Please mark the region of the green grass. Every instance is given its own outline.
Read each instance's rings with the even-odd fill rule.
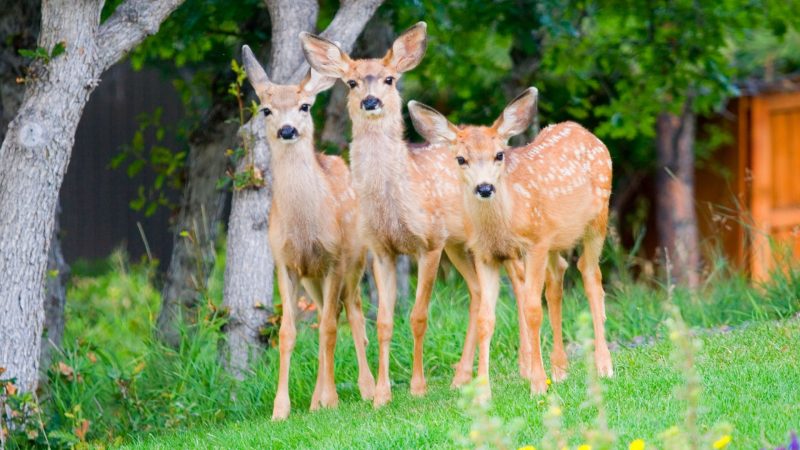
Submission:
[[[447,377],[434,377],[426,398],[412,398],[403,384],[395,387],[395,399],[389,406],[376,411],[367,403],[357,400],[357,390],[350,381],[340,377],[341,404],[338,409],[312,413],[305,411],[306,399],[302,399],[288,421],[275,424],[268,419],[269,410],[265,410],[260,417],[232,424],[207,426],[170,435],[138,439],[132,448],[353,448],[453,448],[453,433],[464,435],[469,428],[469,419],[457,404],[458,394],[449,388]],[[696,366],[703,380],[701,425],[710,426],[721,421],[733,425],[733,448],[750,448],[785,440],[788,430],[800,428],[800,322],[794,321],[758,324],[730,333],[705,337]],[[637,349],[626,349],[613,354],[617,372],[613,379],[602,381],[610,427],[618,432],[621,443],[641,438],[648,442],[656,442],[660,433],[670,426],[682,423],[683,405],[674,396],[675,389],[682,384],[681,376],[673,368],[669,358],[670,346],[668,341]],[[508,419],[519,417],[524,418],[524,426],[518,438],[519,443],[539,443],[543,433],[542,415],[548,407],[542,397],[529,397],[528,386],[517,378],[515,365],[501,359],[493,364],[493,414]],[[594,414],[580,406],[586,401],[585,366],[579,362],[573,365],[571,377],[552,388],[562,403],[566,428],[576,430],[590,426]]]
[[[110,264],[84,273],[78,266],[69,292],[64,355],[59,359],[80,374],[72,379],[51,367],[49,388],[40,396],[50,445],[65,446],[77,443],[73,430],[83,419],[91,422],[87,438],[92,443],[168,448],[179,447],[367,447],[394,448],[454,446],[453,433],[465,433],[468,428],[468,415],[457,407],[458,393],[447,388],[463,343],[467,312],[467,290],[456,276],[436,282],[425,345],[425,369],[430,389],[427,397],[419,400],[408,395],[412,339],[406,313],[398,308],[391,358],[394,402],[378,412],[358,398],[355,356],[347,322],[342,319],[336,353],[336,374],[341,406],[336,411],[307,412],[316,372],[317,333],[309,321],[300,324],[289,384],[294,409],[287,423],[273,424],[269,420],[277,377],[277,350],[269,349],[251,375],[240,383],[228,377],[217,363],[218,319],[186,327],[180,349],[167,349],[150,337],[160,296],[150,280],[152,270],[119,257]],[[800,311],[800,278],[794,273],[777,277],[762,289],[751,288],[741,276],[716,274],[698,294],[677,291],[674,298],[689,326],[703,328],[754,323],[733,333],[707,337],[698,367],[704,381],[701,422],[707,426],[723,420],[732,424],[738,449],[784,441],[789,430],[800,428],[799,324],[787,319]],[[606,382],[609,421],[623,441],[639,437],[653,440],[660,432],[680,422],[682,407],[673,394],[682,377],[670,369],[669,344],[663,341],[666,293],[656,284],[607,281],[608,340],[627,342],[640,336],[658,338],[656,345],[615,351],[616,377]],[[505,286],[499,303],[497,327],[493,344],[492,376],[495,396],[493,414],[508,419],[519,417],[525,419],[519,442],[537,444],[542,432],[543,399],[531,399],[526,385],[516,376],[517,312]],[[580,408],[586,393],[582,358],[574,358],[571,379],[554,389],[564,404],[565,427],[576,433],[591,422],[594,412]],[[564,308],[566,340],[574,343],[579,314],[588,310],[579,282],[568,282]],[[377,357],[374,323],[368,323],[368,357],[375,373]],[[216,269],[209,288],[211,298],[219,302],[222,268]],[[545,326],[542,339],[547,361],[550,347],[549,329]],[[45,445],[41,435],[34,442]]]

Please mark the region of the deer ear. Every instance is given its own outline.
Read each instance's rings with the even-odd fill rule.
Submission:
[[[457,136],[458,129],[452,124],[440,113],[434,109],[421,103],[412,100],[408,104],[410,114],[414,128],[430,143],[445,143],[454,141]]]
[[[322,75],[312,68],[311,68],[305,78],[300,84],[300,89],[310,95],[315,95],[330,88],[336,82],[337,78],[329,77]]]
[[[512,101],[506,107],[500,117],[496,120],[492,126],[496,131],[499,136],[506,140],[514,136],[522,133],[530,126],[535,114],[538,98],[538,90],[534,87],[530,87]]]
[[[247,75],[248,79],[259,97],[269,87],[270,81],[264,69],[257,60],[249,46],[245,45],[242,48],[242,56],[244,68]]]
[[[349,69],[351,60],[347,54],[339,48],[337,44],[320,37],[305,32],[301,32],[300,37],[304,53],[307,60],[311,66],[322,75],[329,77],[338,78],[343,78]]]
[[[406,72],[415,68],[421,61],[425,54],[427,45],[427,26],[425,22],[419,22],[396,39],[384,58],[384,64],[393,68],[399,73]]]

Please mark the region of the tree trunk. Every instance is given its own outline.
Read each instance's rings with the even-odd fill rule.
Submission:
[[[657,147],[659,167],[656,177],[656,216],[659,241],[659,248],[665,252],[670,261],[671,276],[673,280],[692,289],[699,285],[700,257],[697,221],[694,200],[694,149],[696,117],[691,110],[690,101],[687,101],[682,114],[678,115],[666,112],[660,114],[657,120]]]
[[[179,320],[195,309],[207,287],[207,281],[213,270],[216,259],[216,239],[225,204],[226,192],[217,188],[217,181],[225,174],[226,162],[225,151],[236,138],[237,126],[226,121],[237,114],[232,101],[219,101],[214,105],[190,138],[189,149],[188,176],[179,213],[173,226],[174,234],[174,246],[162,293],[162,305],[157,322],[157,332],[166,343],[176,348],[179,342]]]
[[[271,202],[271,173],[269,165],[269,149],[264,132],[263,116],[256,116],[240,130],[240,135],[248,150],[252,152],[254,164],[267,184],[263,187],[249,187],[233,193],[231,214],[229,222],[223,306],[230,312],[225,329],[227,337],[221,349],[221,358],[225,367],[235,376],[242,379],[262,348],[259,338],[259,329],[265,324],[268,312],[272,307],[272,292],[274,268],[267,235]],[[302,31],[314,31],[319,7],[316,0],[266,0],[272,23],[272,32],[269,69],[271,79],[278,84],[298,83],[308,71],[298,34]],[[332,22],[322,35],[329,39],[340,42],[345,50],[349,50],[367,22],[380,4],[382,0],[343,0]],[[248,157],[244,157],[237,171],[245,169]]]
[[[44,312],[44,280],[58,194],[69,160],[79,119],[90,94],[98,84],[100,74],[148,35],[156,31],[162,20],[179,4],[180,0],[153,2],[146,0],[126,0],[103,25],[99,25],[101,2],[70,0],[42,2],[42,20],[38,46],[50,52],[61,41],[66,47],[66,52],[48,61],[41,60],[34,62],[28,75],[23,103],[9,126],[0,151],[0,236],[0,366],[7,369],[6,376],[16,378],[21,391],[34,391],[37,382]]]
[[[240,130],[245,147],[250,155],[242,158],[236,171],[246,170],[247,165],[252,161],[257,171],[263,176],[265,185],[260,188],[246,188],[239,191],[234,191],[230,218],[228,226],[227,249],[223,305],[229,314],[224,330],[227,338],[224,342],[221,356],[226,369],[239,379],[243,378],[258,355],[260,348],[259,330],[266,322],[268,314],[266,307],[271,307],[272,301],[274,263],[267,241],[271,200],[271,173],[269,163],[269,149],[266,143],[263,117],[257,116]]]
[[[0,35],[9,37],[0,43],[0,142],[3,142],[9,124],[17,113],[24,98],[25,86],[17,81],[25,77],[26,60],[19,55],[19,50],[35,48],[41,19],[40,1],[14,1],[2,0],[0,4],[0,10],[5,12],[0,19]],[[41,374],[44,375],[51,358],[51,353],[54,347],[60,347],[64,329],[64,310],[66,299],[66,284],[69,274],[69,267],[63,257],[59,236],[58,209],[54,218],[54,228],[52,233],[50,249],[48,253],[45,307],[45,318],[42,347],[40,360]]]

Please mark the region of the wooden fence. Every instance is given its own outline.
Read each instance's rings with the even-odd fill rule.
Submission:
[[[143,213],[131,210],[128,203],[136,197],[138,186],[152,181],[152,174],[143,174],[130,180],[124,169],[112,170],[109,163],[132,139],[138,127],[136,117],[142,113],[151,113],[158,107],[163,108],[162,123],[167,124],[177,123],[183,114],[181,101],[171,84],[155,70],[133,71],[128,64],[122,63],[113,67],[103,75],[101,84],[92,95],[86,107],[77,132],[75,145],[61,192],[62,213],[61,218],[62,242],[65,255],[69,263],[81,258],[91,259],[104,257],[118,247],[125,248],[134,260],[145,255],[145,246],[136,222],[141,224],[153,255],[166,267],[172,246],[172,235],[169,229],[169,212],[162,207],[152,217],[145,217]],[[173,148],[178,145],[173,137],[168,137],[165,144]]]

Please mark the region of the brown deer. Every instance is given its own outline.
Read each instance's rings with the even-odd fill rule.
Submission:
[[[583,252],[578,264],[594,323],[596,368],[601,376],[612,376],[612,364],[604,333],[605,307],[599,260],[606,232],[612,170],[610,155],[604,144],[594,135],[576,123],[569,122],[552,125],[544,129],[533,142],[524,147],[508,148],[508,138],[526,131],[533,116],[538,94],[536,88],[529,88],[508,105],[492,126],[455,126],[434,109],[414,101],[408,104],[415,128],[430,142],[442,143],[450,147],[453,168],[460,166],[463,202],[467,220],[468,246],[475,256],[477,271],[481,286],[481,305],[479,317],[479,354],[478,375],[488,378],[489,348],[495,321],[495,305],[498,294],[498,265],[509,259],[523,258],[525,262],[525,314],[532,340],[532,367],[531,388],[533,393],[544,393],[547,387],[540,346],[540,331],[543,315],[541,292],[546,280],[548,308],[554,336],[554,345],[551,362],[554,381],[564,380],[567,373],[567,359],[563,343],[561,325],[562,280],[567,264],[559,253],[570,250],[582,240]]]
[[[323,75],[341,79],[349,86],[348,109],[353,125],[353,135],[350,152],[355,189],[359,197],[360,226],[364,237],[374,255],[374,268],[379,294],[377,326],[379,346],[379,369],[374,404],[378,407],[390,401],[389,352],[396,295],[395,259],[400,253],[415,256],[418,262],[418,281],[415,302],[410,318],[414,342],[412,375],[410,390],[413,395],[424,395],[426,388],[423,366],[423,340],[427,327],[428,307],[432,287],[443,249],[466,281],[470,295],[470,319],[461,360],[456,366],[453,386],[459,386],[471,380],[476,343],[477,315],[479,304],[479,285],[473,262],[465,248],[466,234],[457,168],[450,164],[451,157],[447,146],[431,146],[411,149],[404,140],[404,126],[401,111],[402,105],[397,83],[402,74],[416,67],[423,58],[426,48],[426,23],[420,22],[398,37],[383,58],[353,60],[333,42],[305,33],[300,34],[305,54],[311,66]],[[523,376],[529,376],[530,366],[528,339],[523,339],[520,349],[520,370]],[[516,293],[523,293],[522,268],[510,264],[509,271]],[[520,333],[525,334],[526,323],[520,318]]]
[[[269,221],[269,240],[275,261],[282,306],[282,315],[279,337],[280,362],[278,387],[273,412],[273,420],[285,419],[290,411],[288,376],[291,354],[296,340],[295,309],[301,283],[316,304],[321,315],[319,330],[319,364],[317,381],[310,408],[336,407],[338,400],[334,378],[334,350],[336,339],[337,318],[343,302],[351,326],[359,367],[358,384],[362,398],[371,399],[374,394],[375,383],[366,359],[365,346],[367,342],[359,285],[365,262],[365,248],[357,234],[357,197],[352,187],[348,168],[342,158],[315,153],[313,141],[313,122],[310,110],[318,93],[333,86],[335,78],[324,77],[312,70],[299,85],[273,85],[248,46],[243,46],[243,60],[247,76],[260,101],[259,113],[264,115],[271,156],[273,200]]]

